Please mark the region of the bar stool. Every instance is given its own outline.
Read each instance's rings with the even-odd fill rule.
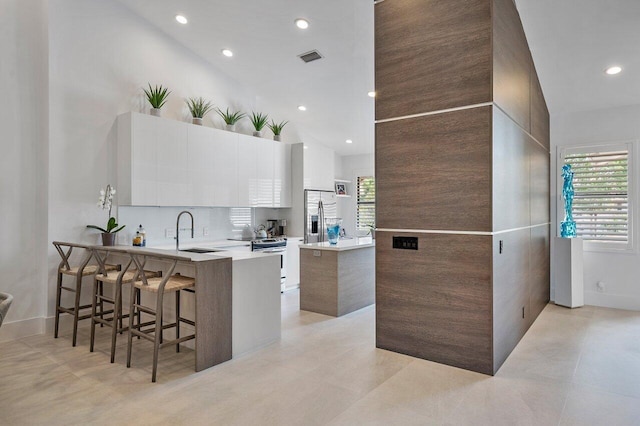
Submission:
[[[117,334],[129,329],[123,326],[123,318],[128,318],[129,314],[122,314],[122,285],[131,283],[138,279],[136,267],[131,268],[132,261],[126,249],[117,247],[110,247],[96,246],[91,249],[100,269],[108,272],[95,274],[92,296],[91,329],[90,352],[94,352],[95,330],[96,324],[105,325],[111,327],[111,363],[115,362],[115,355]],[[107,271],[106,258],[112,253],[118,253],[130,259],[125,267],[115,271]],[[113,288],[113,297],[104,296],[103,288],[104,284],[110,284]],[[162,271],[145,271],[145,275],[149,278],[154,278],[162,275]],[[110,304],[113,308],[105,312],[104,303]],[[112,318],[105,318],[105,314],[113,313]],[[138,313],[138,325],[141,317]],[[141,303],[138,298],[137,303]]]
[[[132,343],[134,335],[154,342],[152,382],[156,382],[157,363],[160,348],[171,345],[176,345],[176,352],[179,352],[179,344],[195,338],[195,333],[184,337],[180,337],[180,322],[194,326],[196,322],[180,317],[180,291],[194,292],[195,282],[194,278],[173,273],[179,261],[190,261],[190,258],[172,255],[152,254],[129,251],[131,258],[137,269],[138,280],[134,281],[131,287],[131,303],[129,313],[129,331],[127,353],[127,367],[131,367]],[[170,261],[171,265],[163,277],[147,277],[144,265],[148,259]],[[163,325],[163,298],[166,293],[175,293],[176,311],[175,315],[176,319],[174,323]],[[141,291],[157,294],[155,310],[135,301],[141,299],[139,295]],[[141,312],[155,316],[155,321],[134,324],[134,317]],[[174,340],[163,342],[162,330],[172,327],[176,328]],[[142,330],[145,326],[154,324],[154,329]]]
[[[82,281],[84,277],[95,275],[99,269],[99,265],[88,265],[93,256],[90,246],[81,244],[54,241],[53,244],[61,257],[61,261],[58,267],[56,306],[54,337],[58,338],[60,313],[66,313],[74,316],[72,346],[76,347],[78,322],[82,320],[90,318],[92,314],[80,315],[80,311],[86,309],[91,308],[92,305],[80,305]],[[74,293],[75,293],[75,302],[73,307],[65,307],[61,306],[61,301],[62,289]],[[86,251],[79,266],[71,267],[69,261],[74,248],[82,249]],[[63,275],[75,276],[75,288],[67,287],[63,286]],[[103,272],[112,271],[119,269],[118,265],[105,264]]]

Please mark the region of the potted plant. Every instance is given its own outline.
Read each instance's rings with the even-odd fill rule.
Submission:
[[[280,123],[276,123],[272,120],[270,124],[268,124],[269,129],[273,132],[275,141],[281,141],[281,134],[282,130],[284,127],[288,122],[289,121],[284,121]]]
[[[172,93],[165,88],[161,85],[153,87],[149,84],[149,89],[143,89],[151,106],[150,114],[154,116],[161,117],[161,108],[166,102],[168,98],[169,93]]]
[[[252,112],[250,118],[251,122],[254,127],[255,131],[253,132],[253,136],[258,137],[262,137],[262,130],[268,123],[268,115],[266,114]]]
[[[230,112],[228,107],[225,112],[218,108],[216,111],[223,119],[226,125],[226,130],[235,131],[235,127],[236,123],[246,116],[245,114],[239,111]]]
[[[109,184],[106,188],[100,190],[100,196],[97,205],[104,210],[108,210],[108,219],[106,229],[95,225],[87,225],[87,228],[96,229],[102,232],[102,240],[104,246],[113,246],[115,243],[116,233],[123,229],[126,225],[119,226],[115,218],[111,216],[111,211],[113,198],[116,192],[116,190]]]
[[[213,108],[211,102],[207,101],[201,97],[197,98],[189,98],[186,102],[192,115],[192,123],[198,125],[202,125],[203,121],[202,120],[204,116]]]

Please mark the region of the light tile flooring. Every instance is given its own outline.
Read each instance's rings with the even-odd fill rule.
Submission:
[[[237,425],[352,425],[373,424],[390,425],[435,424],[458,425],[625,425],[640,424],[640,313],[591,307],[570,310],[549,304],[495,377],[490,377],[382,350],[375,349],[374,307],[370,307],[338,319],[298,310],[298,291],[283,295],[282,340],[263,349],[199,373],[193,373],[193,351],[177,354],[169,347],[162,350],[157,384],[150,383],[151,343],[135,341],[133,368],[125,368],[125,338],[120,338],[116,364],[109,364],[108,328],[98,329],[98,340],[95,353],[88,352],[88,326],[82,328],[77,348],[72,348],[68,334],[56,340],[50,335],[40,335],[0,344],[0,425],[142,424]]]

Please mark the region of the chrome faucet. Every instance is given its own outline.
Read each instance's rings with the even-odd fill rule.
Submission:
[[[180,230],[191,230],[191,238],[194,238],[194,219],[192,214],[188,211],[183,211],[178,214],[176,224],[176,251],[179,251],[179,234]],[[181,216],[185,213],[188,214],[191,218],[191,228],[186,228],[180,229],[179,226]]]

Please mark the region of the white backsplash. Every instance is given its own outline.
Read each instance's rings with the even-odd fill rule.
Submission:
[[[140,207],[120,206],[118,210],[118,223],[127,227],[119,233],[118,244],[131,244],[137,229],[141,223],[145,229],[147,237],[147,245],[152,246],[171,244],[175,242],[173,237],[165,237],[167,228],[175,233],[177,215],[184,210],[190,211],[194,218],[194,240],[190,236],[190,231],[181,231],[180,235],[181,243],[188,244],[196,242],[222,240],[241,236],[245,224],[249,224],[252,228],[261,224],[266,224],[266,219],[289,219],[290,209],[248,208],[194,208],[172,207]],[[188,215],[182,215],[179,228],[190,228],[191,224]],[[208,236],[204,236],[204,228],[208,228]]]

